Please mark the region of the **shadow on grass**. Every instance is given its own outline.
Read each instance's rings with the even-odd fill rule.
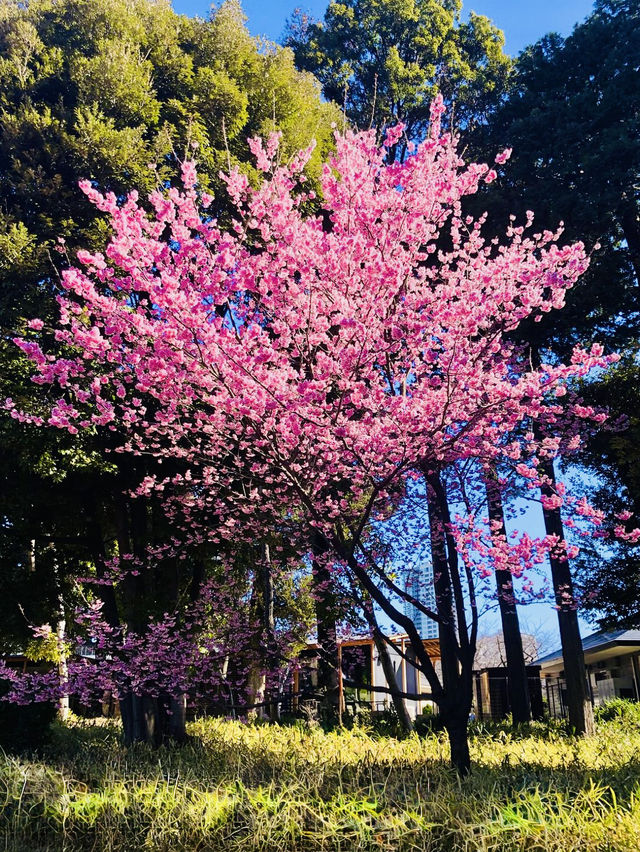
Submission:
[[[399,741],[392,738],[369,737],[367,731],[325,733],[312,726],[245,725],[217,720],[202,720],[196,724],[205,732],[204,738],[195,733],[185,745],[154,748],[141,744],[124,748],[118,724],[79,723],[72,726],[55,725],[50,743],[34,757],[55,771],[70,773],[77,780],[96,788],[117,778],[150,780],[180,778],[202,789],[239,782],[248,787],[266,785],[285,786],[292,781],[305,783],[327,795],[346,786],[357,790],[367,786],[402,789],[415,785],[424,795],[443,786],[508,792],[536,788],[570,794],[594,784],[611,788],[620,803],[629,803],[640,787],[640,729],[630,732],[615,724],[603,726],[598,736],[583,740],[563,734],[561,728],[533,725],[515,729],[499,724],[490,731],[477,726],[471,736],[472,774],[462,783],[448,765],[446,739],[442,733]]]
[[[38,754],[0,761],[0,798],[6,803],[0,821],[8,839],[4,849],[97,850],[104,852],[129,852],[134,849],[251,852],[314,850],[353,852],[424,850],[428,852],[509,852],[527,849],[574,852],[636,852],[640,845],[640,732],[614,724],[603,726],[597,738],[581,741],[550,730],[544,737],[511,730],[481,731],[472,737],[473,771],[463,782],[448,766],[446,740],[441,734],[397,740],[371,735],[365,730],[326,733],[312,726],[245,725],[221,720],[200,720],[191,726],[192,739],[184,746],[152,748],[142,745],[124,749],[116,725],[86,725],[54,729],[51,743]]]

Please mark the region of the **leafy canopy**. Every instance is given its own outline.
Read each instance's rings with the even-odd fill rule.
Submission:
[[[430,103],[437,91],[456,106],[456,121],[463,125],[482,119],[489,105],[504,89],[512,64],[503,52],[504,36],[486,17],[471,13],[468,22],[460,21],[461,0],[346,0],[330,3],[322,21],[313,21],[298,10],[288,24],[286,42],[294,51],[298,67],[311,71],[321,80],[325,97],[346,105],[347,116],[360,128],[404,122],[409,138],[423,136],[428,125]]]

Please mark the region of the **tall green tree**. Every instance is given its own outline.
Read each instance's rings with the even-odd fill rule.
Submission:
[[[568,295],[567,309],[524,330],[534,359],[566,355],[576,343],[586,344],[595,338],[614,348],[629,346],[639,334],[638,286],[640,282],[640,82],[638,59],[640,55],[640,4],[635,0],[597,0],[592,14],[565,39],[552,33],[524,51],[518,60],[512,90],[485,127],[477,129],[473,145],[486,148],[513,147],[513,156],[502,178],[483,200],[499,219],[499,212],[535,210],[539,230],[556,227],[559,221],[566,221],[566,239],[582,239],[593,252],[591,265],[581,284]],[[565,562],[552,566],[565,662],[571,720],[581,730],[590,728],[590,705],[569,564]],[[606,479],[611,473],[611,463],[622,462],[621,455],[611,452],[597,460],[596,446],[603,450],[602,442],[593,444],[589,462]],[[559,509],[544,511],[547,531],[564,536]]]
[[[202,188],[214,194],[213,211],[224,221],[226,209],[220,171],[236,166],[253,176],[247,137],[282,130],[282,157],[318,141],[309,172],[312,182],[333,140],[331,123],[339,119],[339,109],[321,99],[320,86],[310,74],[296,70],[292,51],[256,41],[249,35],[239,2],[227,0],[205,20],[177,15],[165,0],[0,0],[0,396],[33,409],[35,388],[11,338],[24,334],[28,317],[42,317],[47,327],[56,315],[60,268],[75,260],[75,246],[102,248],[107,225],[77,186],[85,178],[121,197],[132,188],[149,191],[175,178],[184,157],[196,158]],[[111,437],[97,432],[75,440],[20,425],[4,414],[0,426],[1,531],[0,556],[0,639],[6,648],[23,647],[29,624],[55,619],[61,594],[70,610],[75,605],[73,577],[99,571],[105,560],[118,552],[140,553],[164,531],[155,505],[124,495],[147,471],[141,459],[135,469],[106,454]],[[131,581],[117,597],[102,586],[106,617],[139,630],[156,610],[167,611],[200,583],[208,554],[193,552],[186,560],[159,565],[152,582]],[[131,738],[149,734],[131,729]]]
[[[616,349],[638,336],[640,316],[638,285],[640,281],[640,5],[639,0],[597,0],[592,14],[565,39],[552,33],[526,49],[518,58],[510,94],[496,109],[487,125],[476,129],[472,144],[488,152],[512,146],[513,154],[499,179],[479,202],[490,207],[493,219],[500,223],[501,213],[535,211],[538,228],[555,228],[560,220],[566,222],[566,240],[581,239],[593,251],[590,268],[579,286],[568,295],[567,308],[527,329],[530,341],[564,355],[577,343],[597,339]]]
[[[33,0],[27,4],[14,0],[1,0],[0,17],[0,246],[3,250],[0,272],[2,321],[5,328],[19,315],[28,315],[34,299],[40,310],[42,293],[53,279],[50,256],[58,238],[65,238],[70,249],[80,242],[99,245],[103,239],[101,221],[76,185],[81,178],[93,180],[104,189],[121,195],[134,186],[149,190],[175,176],[177,158],[195,155],[203,188],[213,192],[222,186],[218,172],[233,164],[251,170],[247,137],[282,130],[285,156],[317,139],[316,165],[332,141],[331,122],[338,116],[334,107],[321,101],[318,83],[308,74],[295,70],[291,51],[259,43],[248,34],[239,2],[228,0],[205,21],[176,15],[167,0]]]
[[[584,393],[589,403],[607,406],[613,418],[624,417],[624,427],[615,431],[605,430],[593,436],[580,455],[579,462],[597,484],[593,501],[610,518],[619,517],[621,527],[636,528],[640,517],[640,369],[637,346],[629,349],[622,360],[602,381],[584,388]],[[585,616],[603,629],[640,628],[640,547],[637,543],[608,538],[603,541],[593,540],[590,547],[583,547],[578,562],[581,603]]]
[[[298,10],[289,22],[285,43],[293,49],[298,67],[313,72],[321,82],[326,97],[345,106],[348,118],[361,129],[374,125],[378,127],[401,121],[406,124],[407,138],[423,136],[428,124],[430,101],[440,91],[449,102],[455,104],[456,121],[464,126],[482,121],[496,98],[504,91],[512,64],[504,52],[504,35],[485,17],[471,13],[467,22],[461,20],[462,0],[344,0],[329,4],[322,21],[313,21]]]

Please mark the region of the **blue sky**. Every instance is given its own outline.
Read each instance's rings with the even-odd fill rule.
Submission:
[[[583,19],[592,11],[593,0],[469,0],[463,4],[465,13],[471,10],[486,15],[505,32],[507,53],[516,54],[526,45],[534,42],[547,32],[555,31],[567,36],[575,25]],[[254,35],[264,35],[273,40],[278,40],[283,30],[285,22],[295,8],[300,7],[317,18],[321,18],[329,0],[243,0],[243,7],[247,15],[249,28]],[[174,10],[184,14],[206,16],[211,5],[209,0],[173,0]]]

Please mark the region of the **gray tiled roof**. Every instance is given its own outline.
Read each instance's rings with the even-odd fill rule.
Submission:
[[[583,638],[583,649],[586,651],[591,651],[609,646],[636,644],[640,644],[640,630],[635,629],[631,630],[622,630],[604,631],[600,631]],[[558,649],[553,652],[542,657],[536,660],[536,664],[542,664],[559,659],[562,655],[562,650]]]

